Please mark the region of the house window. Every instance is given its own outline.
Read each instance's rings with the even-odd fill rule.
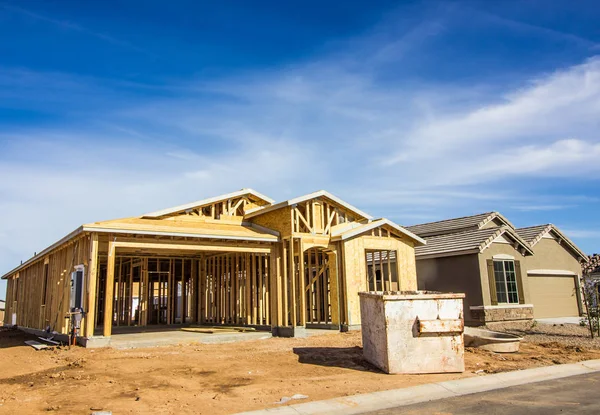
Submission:
[[[513,260],[494,260],[494,273],[496,289],[497,301],[499,303],[519,303],[518,289],[515,270],[515,264]]]

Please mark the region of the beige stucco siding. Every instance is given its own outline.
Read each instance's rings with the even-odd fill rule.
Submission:
[[[504,243],[493,243],[479,255],[479,267],[481,280],[480,281],[482,291],[483,305],[492,305],[490,293],[487,265],[487,260],[492,259],[496,255],[508,255],[514,257],[514,261],[520,261],[521,265],[524,299],[524,303],[529,304],[530,302],[529,287],[528,289],[525,259],[529,257],[525,257],[514,248],[512,244]]]
[[[576,276],[556,275],[529,275],[527,279],[529,289],[532,293],[531,302],[534,306],[534,314],[536,318],[551,317],[576,316],[580,314],[581,300],[579,296],[579,288],[578,279],[581,275],[581,266],[578,260],[566,246],[559,244],[557,240],[543,237],[533,248],[535,255],[525,258],[525,268],[528,272],[534,270],[541,271],[546,270],[558,272],[566,271]]]
[[[555,239],[543,238],[532,248],[535,254],[526,258],[527,269],[542,269],[567,270],[572,272],[577,275],[581,275],[581,267],[577,258],[573,256],[565,246],[561,245]]]
[[[411,242],[392,237],[373,237],[365,235],[343,241],[343,255],[345,284],[348,318],[348,324],[352,326],[360,324],[360,306],[358,292],[368,290],[365,249],[395,250],[397,261],[400,290],[407,291],[412,291],[417,289],[416,267],[415,262],[414,248]]]
[[[575,277],[571,276],[536,276],[528,276],[528,282],[531,293],[531,299],[534,306],[534,317],[539,318],[562,317],[571,317],[579,315],[579,307],[577,299],[577,291],[575,283]]]
[[[428,290],[459,293],[465,293],[465,298],[463,302],[464,308],[464,317],[467,324],[470,320],[470,306],[482,305],[482,295],[478,254],[463,255],[419,260],[416,261],[418,284],[419,290]]]

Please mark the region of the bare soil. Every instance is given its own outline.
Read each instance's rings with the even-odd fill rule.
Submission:
[[[130,413],[177,414],[224,414],[276,406],[282,397],[297,394],[308,395],[307,399],[295,403],[411,386],[421,384],[526,368],[600,358],[600,350],[552,342],[544,344],[524,342],[518,354],[497,354],[469,348],[465,350],[466,371],[460,374],[406,375],[385,375],[363,360],[360,332],[330,334],[300,339],[277,338],[228,344],[184,345],[130,350],[67,348],[37,351],[23,343],[29,336],[19,331],[0,329],[0,414],[30,414],[45,413],[86,414],[96,410],[109,410],[116,414]]]

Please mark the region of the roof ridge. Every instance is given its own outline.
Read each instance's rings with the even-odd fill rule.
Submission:
[[[492,227],[488,228],[468,229],[466,229],[460,230],[456,232],[452,232],[436,235],[428,236],[424,238],[427,240],[437,238],[446,237],[464,234],[468,233],[472,233],[486,231],[490,231],[494,230],[494,231],[502,227],[506,227],[508,226],[504,225],[501,226]]]
[[[430,222],[420,223],[412,225],[408,225],[407,227],[412,227],[426,225],[439,223],[444,222],[457,220],[476,217],[477,216],[487,215],[486,218],[492,215],[493,214],[499,214],[499,212],[495,211],[488,211],[490,212],[485,212],[476,214],[463,216],[435,221]]]

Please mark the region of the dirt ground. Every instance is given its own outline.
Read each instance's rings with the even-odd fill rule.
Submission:
[[[30,337],[19,331],[7,331],[0,328],[0,414],[66,413],[71,414],[86,414],[96,410],[111,410],[113,414],[136,413],[223,414],[276,406],[282,397],[297,394],[308,395],[307,399],[290,403],[296,403],[396,388],[505,371],[600,358],[600,349],[595,350],[553,342],[539,344],[524,342],[518,354],[496,354],[467,348],[465,352],[466,371],[460,374],[414,375],[385,375],[363,361],[360,332],[330,334],[301,339],[277,338],[227,344],[184,345],[130,350],[67,348],[37,351],[22,342]]]

